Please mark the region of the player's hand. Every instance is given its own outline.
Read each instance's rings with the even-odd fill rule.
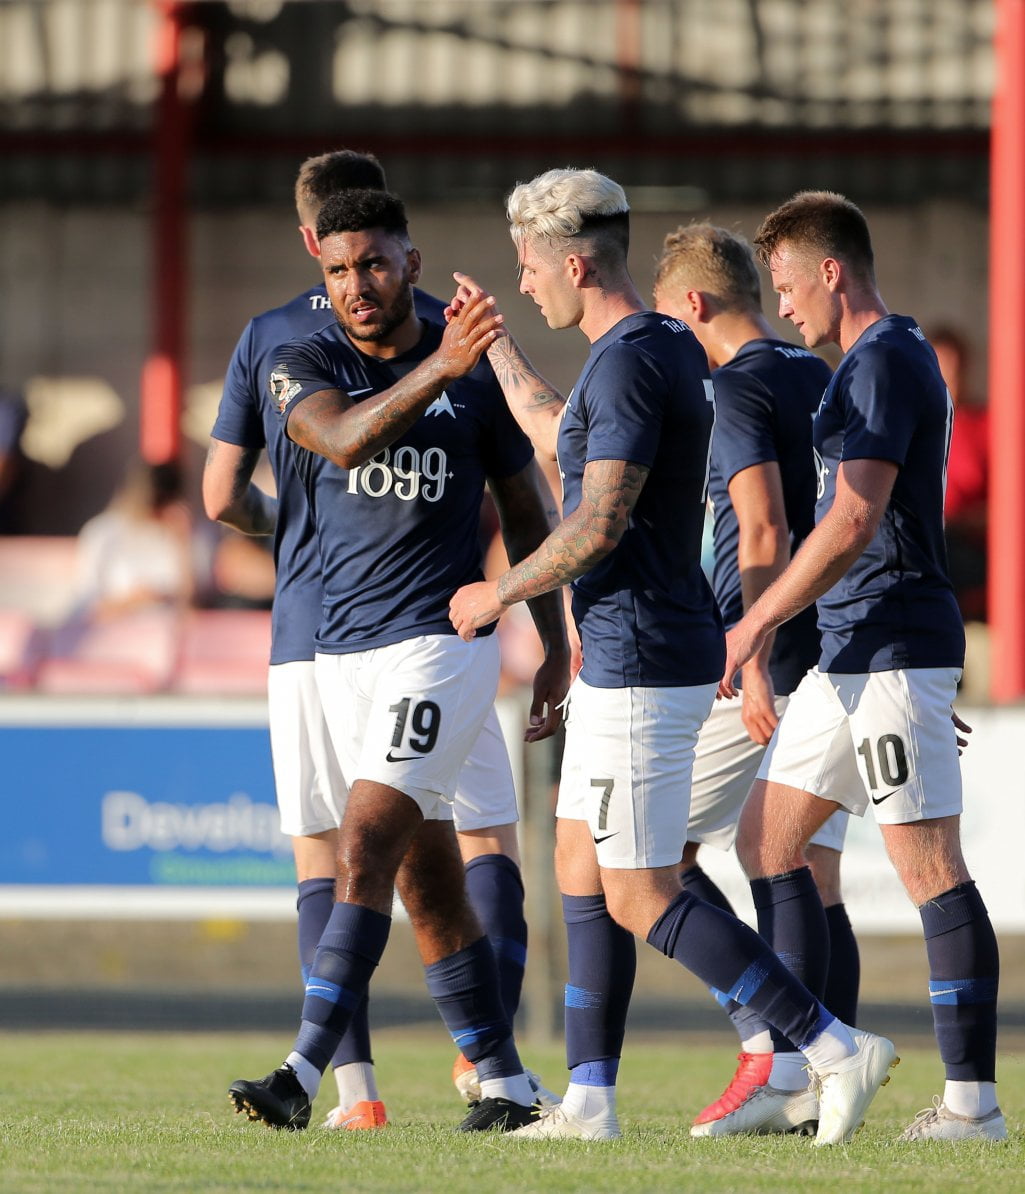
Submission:
[[[499,318],[504,319],[498,312],[497,301],[493,295],[468,275],[455,270],[453,277],[457,284],[456,292],[443,312],[446,322],[450,322],[475,296],[482,296],[486,299],[490,299]],[[503,322],[496,330],[495,340],[508,334]]]
[[[972,733],[972,727],[962,720],[956,712],[952,710],[951,718],[955,728],[959,756],[969,744],[968,738],[963,736]]]
[[[528,743],[539,741],[551,736],[561,726],[563,715],[563,705],[570,682],[568,654],[562,652],[547,657],[537,670],[534,677],[532,701],[529,712],[529,723],[524,735],[524,741]]]
[[[752,742],[767,746],[778,722],[775,706],[775,695],[771,677],[766,669],[753,661],[743,668],[742,711],[742,721]]]
[[[505,611],[506,607],[497,597],[497,581],[483,581],[464,586],[455,593],[450,601],[449,612],[450,620],[455,630],[464,641],[471,641],[474,637],[477,628],[491,624]]]
[[[723,676],[719,683],[717,699],[735,697],[738,691],[734,683],[737,672],[754,656],[760,647],[765,636],[766,631],[756,631],[747,615],[726,634],[726,662]]]
[[[459,302],[457,311],[450,305],[446,310],[447,323],[436,356],[448,377],[454,380],[464,376],[472,370],[495,339],[504,317],[496,311],[494,297],[479,289],[467,287],[465,297]]]

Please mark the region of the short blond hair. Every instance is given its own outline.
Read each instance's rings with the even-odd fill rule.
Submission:
[[[762,310],[761,281],[750,244],[740,235],[707,222],[695,223],[680,227],[665,236],[662,253],[656,265],[655,289],[661,291],[673,286],[699,290],[707,294],[722,311],[735,314],[751,314]]]
[[[506,208],[512,238],[519,247],[526,238],[544,241],[560,251],[567,251],[572,247],[585,248],[597,256],[610,254],[617,250],[625,257],[629,246],[629,207],[623,187],[593,169],[551,169],[526,183],[518,183],[508,198]]]

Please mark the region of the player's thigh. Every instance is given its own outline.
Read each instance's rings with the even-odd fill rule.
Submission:
[[[598,863],[604,868],[632,869],[673,866],[679,862],[687,830],[690,787],[697,736],[711,708],[716,686],[602,689],[589,686],[578,677],[572,686],[568,702],[565,746],[557,812],[559,818],[586,822],[595,845]]]
[[[344,813],[347,790],[341,767],[333,745],[316,680],[314,662],[310,660],[271,665],[268,674],[268,710],[272,761],[282,832],[293,837],[311,836],[338,828]]]
[[[857,676],[832,676],[841,698],[852,706],[850,718],[853,747],[864,790],[878,823],[895,825],[960,815],[962,808],[962,783],[955,728],[951,716],[959,672],[954,667],[884,671]]]
[[[515,824],[519,817],[513,775],[508,750],[496,709],[492,705],[459,773],[453,804],[455,826],[458,833],[484,836],[484,831],[495,830],[491,837],[501,836],[508,845],[510,836],[515,847]]]
[[[848,712],[828,676],[813,668],[807,673],[793,693],[768,745],[755,777],[769,784],[797,790],[839,804],[856,815],[862,815],[868,801],[860,781],[851,736]]]
[[[452,801],[460,771],[493,706],[499,670],[498,642],[490,635],[466,643],[455,635],[431,635],[411,639],[347,657],[317,655],[318,681],[326,672],[343,678],[333,683],[340,705],[345,703],[346,673],[351,694],[348,701],[354,715],[350,725],[335,726],[331,708],[332,734],[344,736],[343,767],[355,782],[362,779],[393,788],[415,800],[426,819],[452,820]],[[340,665],[321,661],[343,660]]]
[[[716,701],[698,736],[694,763],[687,837],[688,842],[706,844],[727,852],[733,845],[740,815],[766,748],[751,739],[742,721],[742,699],[738,698]],[[776,698],[776,713],[781,716],[789,698],[784,696]]]

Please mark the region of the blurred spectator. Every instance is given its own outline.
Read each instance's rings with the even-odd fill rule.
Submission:
[[[986,621],[987,550],[988,450],[988,412],[984,404],[971,393],[969,386],[970,355],[967,340],[957,328],[942,326],[934,329],[928,337],[936,352],[942,374],[952,397],[955,412],[948,464],[944,512],[949,570],[965,622]]]
[[[141,462],[133,466],[106,509],[85,523],[79,534],[75,616],[80,620],[105,620],[158,605],[182,608],[191,603],[194,588],[191,543],[191,519],[182,499],[182,480],[179,466],[171,462],[152,466]]]
[[[24,476],[24,459],[21,443],[28,416],[27,407],[23,396],[17,391],[0,387],[0,534],[11,534],[18,530],[13,512],[15,493]]]
[[[223,530],[213,548],[211,566],[212,590],[205,603],[215,608],[230,609],[271,609],[275,586],[275,569],[272,537],[252,537],[230,530]]]

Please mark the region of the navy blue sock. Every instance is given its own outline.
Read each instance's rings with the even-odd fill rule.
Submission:
[[[502,854],[489,854],[474,858],[465,865],[466,890],[470,902],[492,946],[497,964],[502,1001],[508,1020],[512,1023],[519,1007],[527,953],[527,925],[523,914],[524,892],[520,869],[512,859]]]
[[[368,908],[353,904],[335,903],[317,950],[307,983],[301,1025],[293,1048],[322,1072],[327,1068],[354,1013],[365,998],[370,979],[384,951],[391,925],[391,918]]]
[[[927,902],[920,909],[930,969],[929,989],[936,1037],[948,1080],[995,1082],[995,1064],[999,957],[996,939],[985,905],[973,881],[968,881]]]
[[[718,886],[699,865],[696,864],[680,872],[680,878],[684,889],[700,899],[735,916],[734,910],[728,899]]]
[[[850,1026],[856,1026],[860,984],[860,958],[859,947],[843,902],[825,908],[830,947],[828,971],[823,1002],[842,1022]]]
[[[678,961],[709,986],[752,1009],[799,1048],[817,1036],[832,1018],[816,997],[805,988],[782,963],[759,935],[734,917],[682,891],[669,905],[648,934],[647,941],[666,955]]]
[[[568,980],[565,990],[565,1034],[568,1066],[573,1074],[572,1080],[593,1086],[597,1082],[578,1075],[577,1068],[593,1062],[604,1062],[621,1056],[627,1016],[636,970],[636,945],[633,935],[616,923],[608,913],[604,895],[561,896],[568,943]],[[614,1085],[615,1069],[606,1066],[601,1072],[599,1085]],[[596,1071],[587,1071],[588,1078],[593,1079]]]
[[[728,899],[718,886],[699,866],[699,864],[681,872],[681,880],[685,890],[715,907],[735,916],[734,910]],[[719,991],[713,989],[713,994],[728,1015],[742,1042],[749,1040],[768,1027],[758,1014],[733,1000],[727,998]]]
[[[488,937],[483,937],[467,947],[425,968],[427,987],[454,1042],[465,1058],[475,1066],[479,1080],[512,1076],[523,1072],[499,992],[497,966]]]
[[[298,940],[299,956],[304,986],[308,979],[318,945],[329,920],[334,904],[335,882],[333,878],[321,877],[302,881],[298,885]],[[353,1012],[350,1022],[331,1061],[333,1067],[353,1062],[372,1062],[368,1010],[368,1001],[365,997]]]
[[[824,909],[810,868],[802,867],[786,873],[753,880],[750,884],[760,934],[787,968],[819,999],[824,998],[829,962],[829,936]],[[775,1049],[790,1050],[793,1046],[774,1029],[772,1035]]]
[[[335,882],[334,878],[321,877],[298,882],[297,911],[298,915],[297,930],[299,959],[303,984],[307,981],[321,937],[328,923],[335,900]]]

